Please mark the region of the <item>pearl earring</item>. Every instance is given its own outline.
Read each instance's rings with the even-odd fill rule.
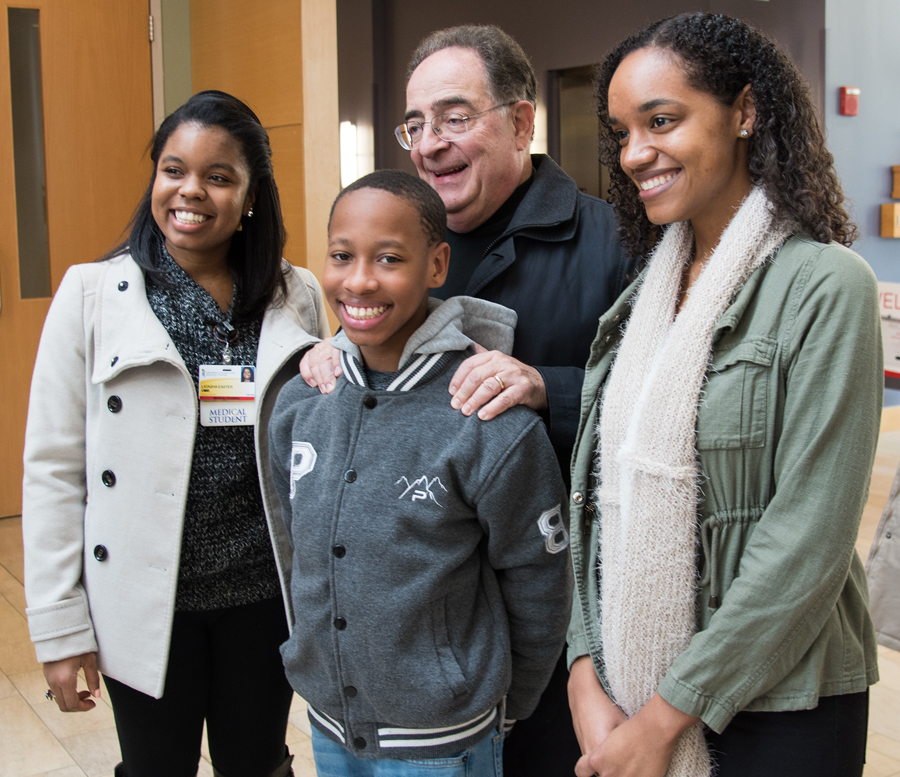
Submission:
[[[750,132],[746,129],[742,129],[741,128],[740,133],[741,138],[745,138],[749,137]]]

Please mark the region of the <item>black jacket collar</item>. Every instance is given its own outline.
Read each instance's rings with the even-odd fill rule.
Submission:
[[[549,156],[541,154],[533,154],[531,158],[534,169],[534,179],[530,188],[511,221],[503,237],[504,239],[514,234],[524,233],[531,237],[546,240],[568,240],[574,233],[577,223],[576,217],[577,200],[579,192],[574,180],[563,171]]]

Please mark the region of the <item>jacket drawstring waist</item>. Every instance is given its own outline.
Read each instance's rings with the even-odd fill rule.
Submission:
[[[701,523],[700,532],[701,544],[706,566],[706,571],[699,583],[700,587],[710,585],[709,609],[716,609],[720,606],[719,587],[719,565],[718,552],[722,523],[717,517],[709,517]]]

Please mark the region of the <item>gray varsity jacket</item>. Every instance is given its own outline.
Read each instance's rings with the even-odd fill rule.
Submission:
[[[533,711],[563,647],[571,592],[565,492],[554,453],[538,415],[519,406],[486,423],[450,408],[448,386],[456,367],[470,352],[470,337],[504,339],[508,350],[516,314],[490,302],[455,297],[442,304],[433,301],[429,318],[408,342],[397,378],[387,390],[370,390],[355,347],[341,334],[334,341],[343,351],[344,375],[333,393],[324,396],[295,377],[280,394],[269,426],[273,475],[294,550],[290,592],[296,625],[282,649],[287,675],[294,689],[309,702],[312,724],[362,758],[440,757],[458,752],[487,735],[496,721],[496,706],[507,696],[507,718],[525,718]]]

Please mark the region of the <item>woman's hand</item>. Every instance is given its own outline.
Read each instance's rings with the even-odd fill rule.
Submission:
[[[466,417],[481,409],[477,416],[484,421],[490,420],[511,407],[522,404],[538,411],[548,406],[546,387],[542,376],[537,370],[498,351],[489,351],[476,344],[476,354],[463,361],[451,379],[449,390],[452,395],[451,406],[461,411]]]
[[[657,693],[638,713],[614,729],[593,751],[587,752],[577,763],[575,773],[578,777],[664,777],[679,739],[683,733],[701,719],[682,712],[666,701]]]
[[[588,754],[596,750],[615,728],[624,723],[627,719],[625,715],[606,694],[595,671],[590,657],[585,655],[578,658],[572,665],[568,685],[568,696],[576,735],[583,754]]]
[[[97,705],[90,697],[100,698],[100,681],[95,652],[91,652],[69,658],[43,664],[43,672],[54,698],[62,712],[73,712],[88,711]],[[77,671],[83,666],[88,691],[77,691]]]
[[[332,338],[326,338],[308,350],[304,354],[300,363],[300,374],[308,385],[319,388],[322,394],[330,393],[335,387],[335,379],[342,374],[340,359],[340,351],[331,346]]]

